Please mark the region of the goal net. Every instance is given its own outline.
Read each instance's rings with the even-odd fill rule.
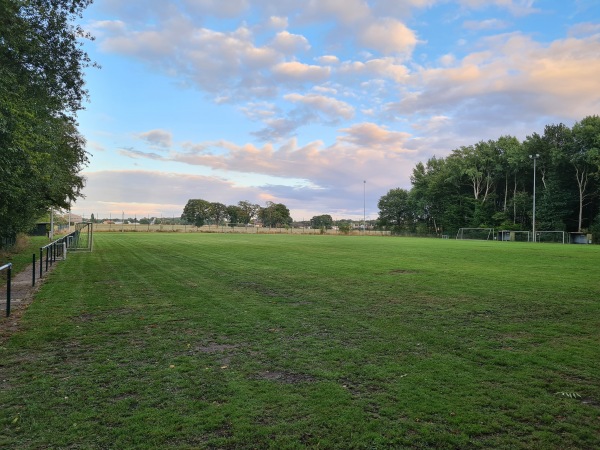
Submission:
[[[530,242],[531,238],[531,233],[528,231],[516,231],[504,230],[498,232],[498,240],[501,241],[525,242]]]
[[[563,244],[568,243],[568,237],[566,232],[562,231],[536,231],[536,235],[535,240],[542,243],[558,243]]]
[[[93,246],[93,223],[76,223],[75,226],[75,230],[64,238],[67,240],[67,245],[70,251],[76,250],[91,251]]]
[[[460,228],[457,234],[456,239],[465,240],[493,240],[494,236],[494,228]]]

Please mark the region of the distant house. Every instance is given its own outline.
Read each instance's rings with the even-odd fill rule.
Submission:
[[[79,215],[71,213],[70,216],[70,221],[72,224],[75,223],[82,223],[83,221],[83,219],[81,215]],[[69,219],[69,214],[65,214],[64,216],[63,214],[64,219],[68,221]]]

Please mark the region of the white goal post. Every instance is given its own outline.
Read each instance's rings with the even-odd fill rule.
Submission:
[[[531,232],[527,231],[502,230],[498,232],[498,240],[501,241],[527,242],[531,242]]]
[[[459,228],[456,238],[458,240],[494,240],[494,228]]]
[[[569,243],[569,237],[566,232],[562,231],[536,231],[535,242],[546,243],[563,243],[561,244]]]

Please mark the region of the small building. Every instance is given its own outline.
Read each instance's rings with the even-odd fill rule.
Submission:
[[[47,236],[51,226],[50,222],[40,222],[35,225],[35,226],[29,233],[29,235],[34,236]]]
[[[592,234],[589,234],[577,232],[572,232],[571,231],[570,236],[571,237],[570,242],[574,244],[591,244],[592,242]]]

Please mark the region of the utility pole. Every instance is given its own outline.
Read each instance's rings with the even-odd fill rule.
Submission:
[[[539,153],[534,155],[529,155],[530,158],[533,159],[534,166],[533,173],[533,209],[532,222],[533,238],[533,242],[536,242],[536,161],[539,157]]]
[[[363,187],[363,227],[364,233],[366,236],[366,180],[364,180]]]
[[[51,241],[53,240],[54,234],[54,219],[53,208],[51,208],[50,213],[50,231],[49,236]]]

